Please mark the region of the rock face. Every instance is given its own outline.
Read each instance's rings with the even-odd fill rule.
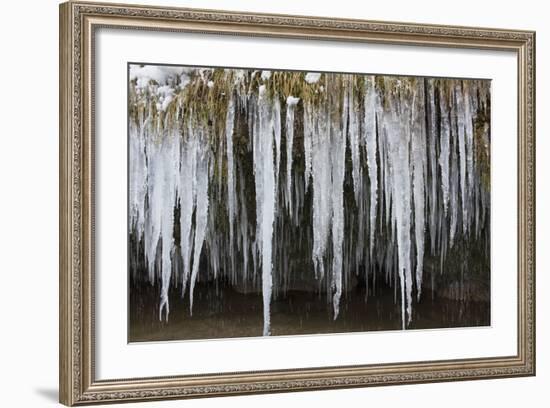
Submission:
[[[479,282],[465,282],[455,281],[450,283],[447,287],[438,292],[440,297],[451,300],[460,301],[466,298],[472,301],[481,302],[488,302],[490,299],[487,287],[482,286]]]
[[[167,294],[171,285],[180,285],[182,297],[189,296],[189,312],[193,311],[193,293],[196,282],[223,280],[242,293],[262,291],[264,315],[264,335],[270,334],[270,305],[273,297],[295,289],[324,292],[337,320],[342,297],[360,280],[374,286],[379,279],[399,290],[403,329],[412,319],[413,298],[420,302],[424,282],[444,276],[454,283],[460,274],[460,291],[448,284],[447,296],[477,296],[470,278],[489,282],[490,180],[490,81],[437,79],[362,75],[142,66],[130,66],[129,198],[131,254],[143,260],[132,260],[134,279],[161,283],[159,319],[169,319],[170,306]]]

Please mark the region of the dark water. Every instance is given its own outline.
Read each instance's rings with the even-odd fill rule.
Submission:
[[[132,286],[130,293],[130,308],[128,342],[224,338],[262,336],[263,310],[261,293],[240,293],[228,285],[198,283],[195,288],[195,299],[192,317],[189,312],[189,300],[187,295],[182,300],[177,288],[170,292],[170,313],[168,322],[158,320],[159,287],[146,284]],[[397,330],[401,330],[401,315],[399,295],[395,299],[394,288],[378,287],[376,296],[371,296],[365,301],[365,287],[356,287],[343,295],[339,318],[333,321],[332,309],[326,299],[327,294],[319,294],[307,291],[289,291],[286,296],[272,301],[271,318],[271,335],[292,335]],[[467,301],[454,300],[431,294],[428,288],[420,301],[413,304],[413,320],[407,329],[423,329],[486,326],[490,325],[490,305],[488,301],[471,300]]]

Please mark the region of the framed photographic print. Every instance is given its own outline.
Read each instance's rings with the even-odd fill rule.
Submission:
[[[70,2],[60,5],[60,401],[66,405],[290,391],[535,375],[535,154],[535,32],[140,6]]]

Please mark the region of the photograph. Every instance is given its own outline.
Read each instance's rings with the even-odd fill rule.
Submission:
[[[266,68],[208,67],[131,62],[127,66],[128,133],[127,138],[128,342],[305,335],[396,330],[448,329],[491,325],[491,79],[401,76],[383,74],[276,70]]]
[[[533,389],[511,394],[509,385],[540,374],[537,370],[536,277],[536,110],[536,29],[545,29],[542,16],[530,23],[521,6],[504,15],[478,3],[473,13],[449,13],[439,7],[390,7],[385,3],[338,5],[324,10],[280,3],[245,9],[236,3],[183,5],[113,4],[75,0],[60,3],[58,31],[58,53],[39,47],[60,62],[40,65],[40,71],[59,68],[59,115],[50,114],[51,104],[32,112],[59,122],[58,190],[43,183],[21,183],[17,173],[18,197],[25,191],[35,197],[58,191],[58,240],[40,239],[39,250],[58,254],[58,290],[45,290],[49,277],[36,290],[57,295],[57,321],[16,317],[37,333],[35,322],[58,328],[58,400],[67,406],[231,396],[246,406],[245,397],[321,390],[341,405],[342,388],[368,388],[369,399],[388,400],[385,389],[402,404],[412,400],[406,395],[429,383],[433,403],[445,398],[450,382],[507,378],[491,392],[478,393],[466,383],[456,405],[494,404],[494,399],[521,405]],[[22,220],[46,221],[54,218],[37,215],[35,198],[15,203],[32,207]],[[45,120],[7,120],[7,124],[38,126],[39,143],[44,142]],[[32,92],[8,92],[12,105],[26,108]],[[15,266],[20,264],[33,241],[25,228],[17,229],[25,234]],[[36,63],[4,64],[22,72],[37,70]],[[31,163],[13,152],[28,152],[26,148],[7,150],[20,163]],[[43,158],[57,157],[40,148]],[[8,78],[35,78],[15,73]],[[30,317],[43,310],[32,306]],[[56,81],[40,81],[46,88]]]

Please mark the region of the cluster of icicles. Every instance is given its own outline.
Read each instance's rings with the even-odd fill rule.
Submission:
[[[479,157],[489,158],[489,120],[480,126],[478,116],[489,112],[489,81],[387,77],[344,74],[288,73],[265,71],[195,69],[176,67],[132,66],[130,72],[130,96],[129,193],[131,227],[143,245],[149,281],[161,281],[159,319],[169,319],[169,285],[180,285],[182,298],[187,292],[192,313],[194,288],[200,274],[229,276],[232,281],[258,282],[263,295],[264,335],[270,335],[270,307],[274,291],[288,280],[288,272],[312,274],[318,282],[324,282],[335,320],[338,316],[344,284],[359,269],[386,268],[388,275],[396,272],[400,293],[402,328],[406,328],[412,317],[413,292],[420,299],[426,250],[438,255],[442,262],[458,237],[478,236],[489,216],[489,186],[484,182]],[[302,272],[283,246],[293,245],[291,234],[285,234],[285,221],[299,229],[304,222],[303,241],[312,237],[309,249],[311,270]],[[255,208],[251,213],[245,191],[245,167],[238,164],[236,142],[247,136],[245,154],[250,154]],[[190,102],[198,91],[205,101],[213,101],[218,108],[204,109],[206,114]],[[294,78],[288,94],[276,87],[284,82],[284,74]],[[345,198],[344,189],[348,173],[353,190],[353,203]],[[303,131],[303,151],[296,155],[296,131]],[[246,120],[244,135],[237,135],[237,116]],[[219,233],[220,217],[225,217],[228,233]],[[353,245],[345,238],[352,227],[355,232]],[[310,209],[305,209],[305,194],[311,194]],[[179,246],[174,241],[174,228],[179,228]],[[298,111],[302,115],[300,127],[296,124]],[[201,267],[201,256],[209,257]]]

